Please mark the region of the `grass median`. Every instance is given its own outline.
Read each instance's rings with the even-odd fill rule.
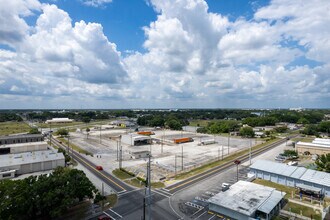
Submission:
[[[237,158],[246,154],[249,152],[249,149],[245,149],[245,150],[238,151],[233,153],[228,156],[224,157],[224,159],[209,163],[198,167],[186,172],[179,174],[174,177],[176,180],[180,180],[199,174],[206,171],[210,169],[218,166],[228,162],[233,161]],[[267,141],[267,142],[252,147],[252,151],[257,150],[277,141],[281,139],[277,138],[275,138],[275,139]]]

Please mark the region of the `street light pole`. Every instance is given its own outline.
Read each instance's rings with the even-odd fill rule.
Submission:
[[[228,154],[226,155],[229,155],[229,151],[230,143],[230,134],[229,132],[228,139]]]
[[[249,156],[250,166],[252,164],[251,159],[252,161],[252,139],[250,139],[249,146],[250,144],[249,151]]]

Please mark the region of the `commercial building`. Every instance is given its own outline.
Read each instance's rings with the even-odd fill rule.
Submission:
[[[4,136],[0,137],[0,145],[14,144],[19,143],[36,142],[40,141],[44,141],[44,136],[40,134],[23,134],[25,135],[20,135]]]
[[[243,181],[239,181],[234,184],[227,190],[225,192],[221,192],[215,195],[208,200],[209,204],[209,210],[233,219],[241,220],[262,219],[271,219],[271,217],[277,214],[282,207],[283,201],[285,194],[284,192],[280,192],[273,188],[264,186],[249,182]]]
[[[0,178],[10,178],[17,174],[23,174],[42,171],[50,170],[54,169],[59,166],[65,166],[65,159],[63,153],[57,153],[52,150],[48,150],[44,151],[26,152],[16,154],[4,155],[0,155]]]
[[[49,147],[46,141],[43,141],[39,142],[21,143],[17,144],[3,145],[0,146],[0,155],[7,154],[12,154],[26,152],[38,151],[47,150],[49,149]]]
[[[316,154],[320,155],[330,153],[330,139],[315,138],[311,143],[309,142],[297,142],[295,145],[296,151],[300,154]]]
[[[271,161],[263,160],[258,160],[250,166],[249,174],[261,179],[268,180],[280,184],[292,187],[297,187],[297,184],[302,184],[306,186],[314,187],[314,189],[318,188],[323,195],[330,197],[330,173],[323,172],[309,169],[302,167],[297,167]]]
[[[48,124],[59,123],[68,123],[73,122],[73,120],[68,118],[54,118],[50,120],[46,120],[45,124],[46,123]]]

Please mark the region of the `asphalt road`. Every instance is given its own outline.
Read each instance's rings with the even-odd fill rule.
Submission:
[[[88,160],[75,151],[73,151],[73,159],[84,166],[96,176],[101,179],[104,183],[108,185],[117,192],[121,192],[132,191],[134,188],[130,186],[123,182],[104,170],[101,171],[96,169],[97,165]],[[68,147],[62,144],[58,141],[56,139],[52,138],[52,143],[58,145],[56,146],[63,148],[65,151]],[[72,154],[71,150],[70,152],[70,156]]]
[[[137,190],[120,194],[118,203],[116,204],[114,208],[106,210],[104,213],[112,218],[116,219],[135,220],[139,219],[143,219],[144,207],[143,203],[144,199],[144,189],[139,189]],[[157,220],[176,220],[180,218],[176,213],[172,211],[171,207],[169,205],[169,198],[165,195],[163,195],[153,190],[151,198],[151,218]],[[146,207],[146,219],[148,219],[148,207]]]

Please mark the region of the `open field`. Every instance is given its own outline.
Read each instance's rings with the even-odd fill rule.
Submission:
[[[21,133],[25,133],[30,131],[30,126],[27,124],[23,122],[0,122],[0,136],[14,134]]]

